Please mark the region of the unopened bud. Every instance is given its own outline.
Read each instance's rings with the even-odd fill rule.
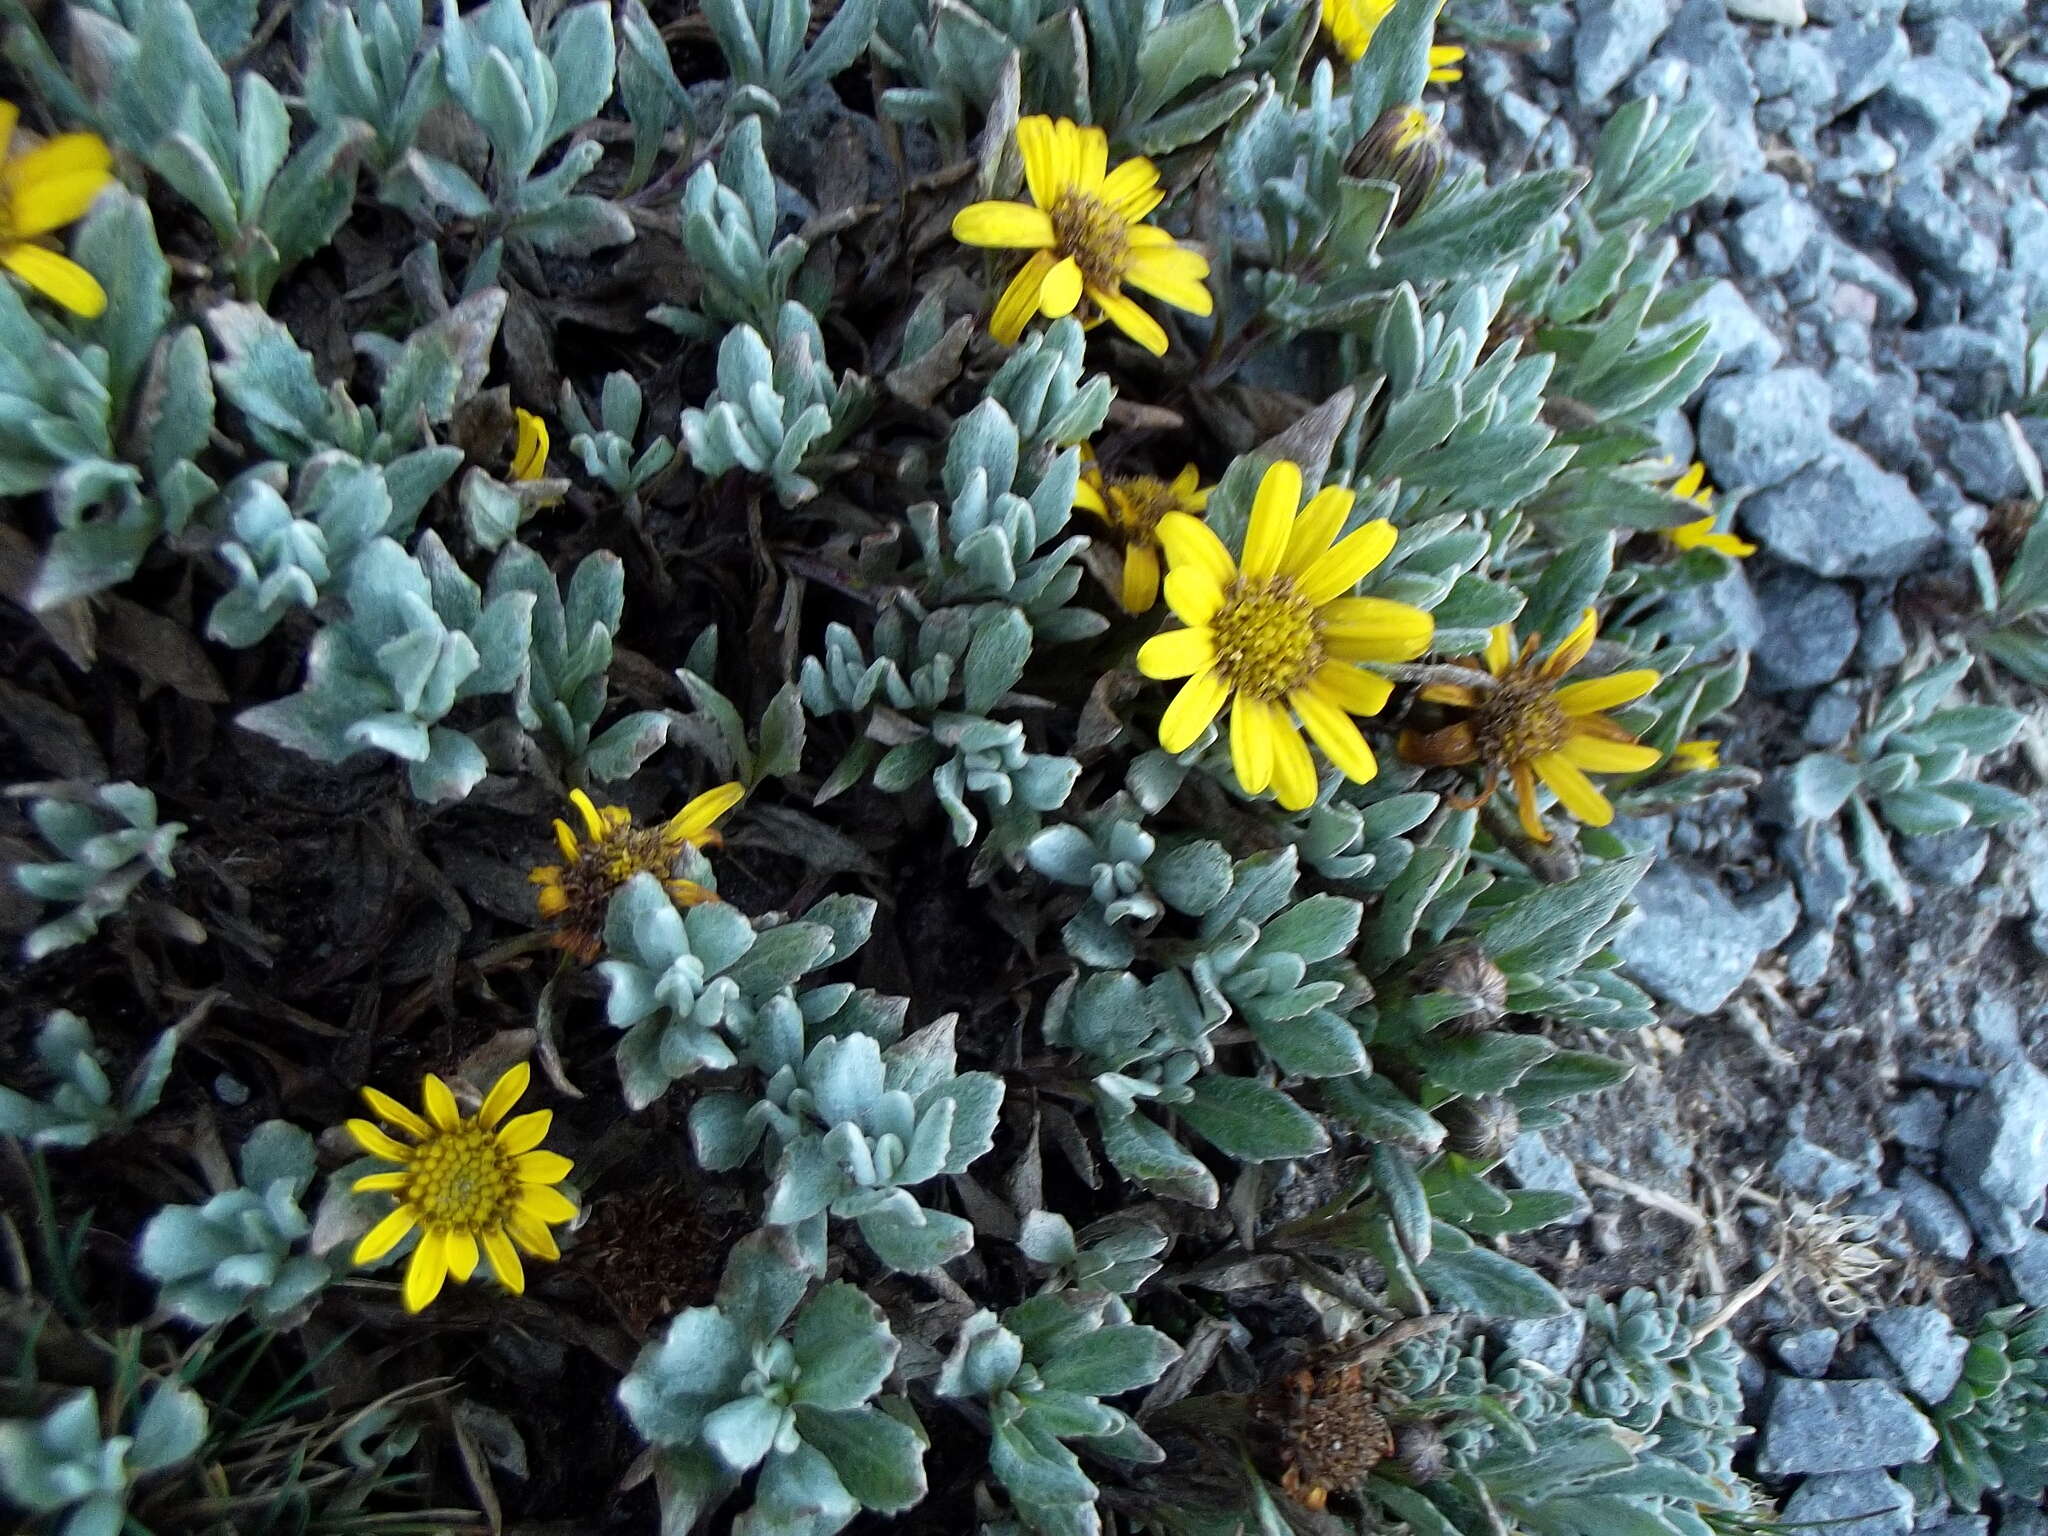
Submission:
[[[1454,1100],[1439,1107],[1433,1113],[1446,1132],[1445,1145],[1453,1152],[1475,1163],[1492,1164],[1501,1160],[1514,1145],[1520,1130],[1519,1112],[1512,1102],[1496,1095]]]
[[[1355,177],[1392,183],[1399,191],[1391,222],[1396,226],[1405,224],[1421,210],[1440,178],[1448,157],[1448,143],[1438,123],[1419,107],[1410,105],[1391,108],[1382,113],[1366,136],[1355,147],[1346,161],[1346,173]]]
[[[1423,971],[1418,980],[1425,990],[1452,995],[1464,1003],[1466,1011],[1439,1026],[1448,1034],[1477,1034],[1497,1025],[1507,1012],[1508,984],[1505,974],[1475,945],[1465,945],[1436,957]]]
[[[1440,1478],[1448,1466],[1449,1448],[1444,1436],[1434,1423],[1424,1420],[1401,1423],[1394,1430],[1394,1469],[1411,1485],[1427,1484]]]

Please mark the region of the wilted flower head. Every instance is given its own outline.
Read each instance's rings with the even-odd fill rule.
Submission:
[[[1667,529],[1666,536],[1680,552],[1702,547],[1711,549],[1735,559],[1742,559],[1756,552],[1757,546],[1729,532],[1717,531],[1717,517],[1713,510],[1714,489],[1705,479],[1705,465],[1696,460],[1684,474],[1669,487],[1670,495],[1691,501],[1703,509],[1703,515],[1696,520]]]
[[[988,201],[968,205],[954,217],[954,238],[972,246],[1029,250],[1034,253],[1005,289],[991,317],[990,332],[999,342],[1014,343],[1034,313],[1055,319],[1082,309],[1087,320],[1107,319],[1149,351],[1163,356],[1169,342],[1164,328],[1123,291],[1125,283],[1190,313],[1210,315],[1213,301],[1202,281],[1209,275],[1208,259],[1143,221],[1164,198],[1152,162],[1138,157],[1109,170],[1107,134],[1100,128],[1034,115],[1018,122],[1016,135],[1032,203]]]
[[[112,156],[105,142],[92,133],[65,133],[19,153],[12,146],[20,110],[12,103],[0,101],[0,202],[0,265],[59,305],[86,318],[98,317],[106,309],[107,295],[93,275],[39,239],[81,217],[112,178]]]
[[[1321,8],[1323,32],[1333,47],[1349,62],[1355,63],[1364,56],[1379,27],[1393,11],[1396,0],[1322,0]],[[1465,49],[1451,45],[1433,45],[1430,50],[1430,81],[1437,83],[1455,82],[1463,77],[1460,65],[1465,57]]]
[[[1366,1385],[1364,1373],[1356,1364],[1321,1370],[1303,1366],[1260,1394],[1259,1415],[1277,1434],[1283,1491],[1307,1509],[1321,1512],[1332,1493],[1356,1491],[1394,1447],[1389,1428]]]
[[[1239,562],[1208,525],[1183,513],[1168,513],[1157,530],[1171,567],[1164,584],[1168,604],[1187,627],[1155,636],[1140,649],[1137,665],[1149,678],[1188,678],[1162,717],[1159,741],[1170,754],[1188,750],[1229,701],[1231,756],[1240,786],[1250,795],[1272,787],[1282,807],[1300,811],[1315,802],[1318,776],[1297,720],[1335,766],[1356,783],[1375,775],[1377,761],[1351,717],[1378,713],[1391,694],[1392,684],[1355,663],[1408,661],[1427,650],[1434,630],[1430,614],[1401,602],[1347,595],[1396,545],[1393,524],[1381,518],[1337,538],[1356,498],[1347,488],[1324,487],[1303,508],[1300,467],[1281,460],[1267,470],[1256,494]]]
[[[636,826],[629,810],[616,806],[597,807],[581,789],[569,795],[583,827],[582,840],[564,819],[554,820],[555,835],[565,863],[534,868],[530,874],[540,915],[553,923],[555,943],[587,964],[594,960],[601,946],[602,929],[611,897],[641,872],[655,873],[679,907],[717,899],[704,885],[671,875],[677,860],[687,847],[715,847],[719,840],[713,825],[744,796],[743,787],[731,782],[696,797],[663,825]]]
[[[378,1118],[413,1138],[412,1145],[398,1140],[366,1119],[350,1119],[347,1128],[364,1151],[399,1168],[356,1180],[355,1192],[392,1194],[400,1203],[358,1243],[352,1259],[357,1266],[376,1262],[418,1226],[422,1234],[408,1264],[402,1291],[406,1310],[417,1313],[437,1296],[447,1276],[466,1283],[484,1255],[501,1284],[516,1294],[524,1290],[523,1268],[516,1249],[550,1261],[561,1256],[549,1228],[575,1219],[577,1208],[554,1187],[573,1169],[569,1159],[538,1148],[551,1126],[551,1111],[541,1110],[504,1120],[530,1083],[530,1068],[523,1062],[502,1075],[486,1095],[476,1117],[463,1117],[449,1087],[430,1073],[423,1083],[424,1117],[374,1088],[362,1088],[363,1097]]]
[[[1170,483],[1150,475],[1107,475],[1091,457],[1085,463],[1076,489],[1075,505],[1095,514],[1107,527],[1124,554],[1120,602],[1127,613],[1147,613],[1158,601],[1161,575],[1161,550],[1157,533],[1159,521],[1170,511],[1199,516],[1206,507],[1210,489],[1199,487],[1199,471],[1192,465],[1186,466]]]
[[[1389,107],[1347,158],[1346,171],[1353,176],[1392,183],[1400,192],[1391,217],[1395,225],[1405,224],[1421,210],[1441,177],[1448,155],[1448,143],[1437,121],[1416,105]]]
[[[1524,832],[1538,844],[1551,841],[1536,800],[1536,780],[1542,779],[1569,813],[1590,826],[1606,826],[1613,818],[1612,806],[1586,774],[1638,772],[1655,766],[1662,757],[1601,712],[1640,699],[1660,682],[1656,670],[1640,669],[1569,683],[1559,681],[1589,653],[1597,633],[1597,615],[1588,607],[1578,625],[1545,658],[1535,659],[1541,636],[1531,635],[1517,654],[1511,625],[1495,626],[1483,659],[1493,685],[1433,684],[1422,689],[1422,698],[1469,711],[1467,718],[1433,733],[1403,733],[1399,750],[1409,761],[1435,766],[1480,762],[1487,773],[1478,804],[1491,795],[1503,774],[1511,780]]]

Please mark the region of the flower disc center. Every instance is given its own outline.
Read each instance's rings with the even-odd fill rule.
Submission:
[[[1241,577],[1232,583],[1211,622],[1215,652],[1231,688],[1263,700],[1278,699],[1306,684],[1325,660],[1321,624],[1317,611],[1286,577],[1258,581]]]
[[[1542,680],[1510,674],[1493,690],[1482,698],[1474,723],[1482,755],[1490,762],[1510,764],[1524,763],[1559,748],[1570,734],[1569,720],[1557,702],[1552,686]]]
[[[1129,253],[1128,223],[1120,213],[1094,196],[1070,190],[1059,197],[1050,212],[1059,254],[1073,257],[1089,286],[1116,289],[1128,265]]]
[[[493,1134],[473,1123],[453,1132],[439,1132],[419,1147],[412,1161],[412,1179],[405,1196],[419,1211],[426,1225],[476,1230],[498,1225],[511,1213],[519,1185],[512,1159],[501,1150]]]
[[[1170,486],[1152,476],[1134,476],[1109,481],[1105,488],[1113,526],[1127,542],[1149,542],[1161,518],[1168,512],[1176,509],[1177,501]]]

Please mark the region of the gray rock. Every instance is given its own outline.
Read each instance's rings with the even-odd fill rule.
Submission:
[[[2015,1499],[2001,1501],[1998,1529],[1998,1536],[2048,1536],[2048,1514],[2036,1508],[2031,1508]]]
[[[1946,1125],[1948,1112],[1945,1102],[1930,1090],[1921,1089],[1888,1106],[1885,1111],[1885,1124],[1892,1139],[1907,1147],[1922,1151],[1931,1151],[1939,1147]]]
[[[1769,1476],[1865,1471],[1914,1464],[1933,1451],[1938,1439],[1930,1422],[1897,1389],[1877,1380],[1811,1381],[1788,1377],[1778,1381],[1759,1442],[1757,1469]]]
[[[1782,954],[1787,979],[1796,989],[1816,986],[1825,975],[1834,953],[1835,937],[1832,930],[1810,926],[1784,948]]]
[[[1815,1379],[1824,1377],[1833,1361],[1841,1336],[1839,1330],[1831,1327],[1818,1327],[1797,1332],[1779,1334],[1772,1341],[1772,1350],[1787,1368],[1798,1376]]]
[[[1906,162],[1933,168],[1947,168],[1970,146],[1989,119],[2002,115],[2002,105],[1971,72],[1934,56],[1919,56],[1900,62],[1872,99],[1870,110],[1872,124],[1894,142]]]
[[[1973,1246],[1973,1231],[1963,1211],[1942,1188],[1908,1167],[1900,1170],[1894,1187],[1901,1198],[1901,1217],[1907,1236],[1922,1254],[1959,1263],[1968,1258]]]
[[[1837,683],[1822,691],[1815,699],[1802,728],[1801,737],[1807,744],[1824,749],[1838,746],[1845,742],[1859,723],[1862,708],[1857,693],[1847,684]]]
[[[1699,660],[1718,660],[1734,652],[1751,652],[1764,634],[1764,619],[1747,576],[1739,569],[1709,586],[1684,590],[1669,600],[1664,611],[1672,640],[1694,647]],[[2048,925],[2048,897],[2044,897],[2044,925]],[[2048,891],[2048,872],[2044,872],[2044,891]]]
[[[1990,1059],[2003,1061],[2023,1057],[2024,1047],[2020,1037],[2018,1011],[2009,997],[1997,994],[1983,994],[1978,997],[1970,1010],[1970,1027]]]
[[[1817,927],[1832,929],[1852,900],[1859,877],[1835,821],[1787,829],[1776,842],[1779,856],[1791,869],[1807,922]]]
[[[1876,297],[1876,321],[1883,326],[1897,326],[1912,316],[1918,308],[1918,299],[1912,287],[1890,266],[1877,260],[1838,238],[1829,237],[1829,268],[1839,281],[1852,283]]]
[[[2020,197],[2008,207],[2005,214],[2006,243],[2012,270],[2025,284],[2028,307],[2037,309],[2048,304],[2048,205],[2035,198]]]
[[[1715,373],[1754,372],[1774,368],[1783,355],[1783,345],[1758,315],[1734,284],[1725,278],[1717,282],[1698,299],[1684,317],[1689,321],[1705,320],[1709,327],[1705,345],[1719,354]]]
[[[1826,455],[1777,486],[1758,493],[1743,504],[1740,515],[1749,534],[1778,557],[1823,577],[1894,577],[1904,574],[1941,544],[1940,532],[1904,479],[1881,468],[1858,447],[1838,440]]]
[[[1915,1536],[1989,1536],[1990,1525],[1988,1517],[1979,1515],[1950,1517],[1931,1524],[1922,1524],[1915,1527]]]
[[[1636,887],[1637,918],[1614,943],[1625,969],[1655,996],[1698,1015],[1720,1008],[1751,973],[1760,955],[1786,940],[1798,918],[1798,903],[1788,883],[1765,899],[1738,906],[1711,878],[1671,860],[1656,864]]]
[[[1502,148],[1510,158],[1517,159],[1526,156],[1551,119],[1550,114],[1519,93],[1507,91],[1495,98],[1494,104],[1499,120]]]
[[[1943,1144],[1944,1170],[1952,1186],[1968,1188],[2009,1207],[2025,1209],[2041,1199],[2048,1186],[2048,1078],[2024,1059],[2001,1066],[1982,1090],[1972,1096],[1953,1117]]]
[[[2000,420],[1963,424],[1950,442],[1946,456],[1964,490],[1979,501],[1994,503],[2019,497],[2028,490],[2014,437]]]
[[[1820,686],[1839,676],[1855,649],[1858,633],[1855,605],[1845,588],[1786,567],[1770,573],[1758,584],[1757,595],[1765,626],[1751,656],[1760,686],[1788,693]]]
[[[1584,1343],[1586,1326],[1583,1312],[1572,1310],[1554,1318],[1511,1321],[1495,1327],[1494,1336],[1503,1351],[1537,1363],[1560,1375],[1568,1374],[1577,1361]]]
[[[1855,663],[1859,671],[1873,675],[1887,673],[1904,659],[1907,650],[1902,628],[1890,605],[1882,603],[1862,616],[1862,631],[1856,651]]]
[[[1664,0],[1589,0],[1581,6],[1579,27],[1573,44],[1574,82],[1579,103],[1591,107],[1604,99],[1643,62],[1668,25],[1671,16]]]
[[[1540,1132],[1527,1131],[1514,1141],[1504,1160],[1509,1171],[1521,1187],[1564,1193],[1574,1198],[1574,1210],[1567,1222],[1581,1221],[1591,1214],[1591,1206],[1570,1159],[1552,1147]]]
[[[1811,369],[1800,367],[1719,380],[1710,386],[1700,412],[1699,451],[1717,485],[1727,488],[1763,488],[1779,483],[1826,452],[1834,440],[1829,423],[1831,399],[1825,381]]]
[[[1682,100],[1690,81],[1690,68],[1683,60],[1672,58],[1657,58],[1643,65],[1629,81],[1628,94],[1632,97],[1653,97],[1669,108]]]
[[[1824,1204],[1872,1182],[1871,1170],[1863,1164],[1842,1156],[1796,1133],[1789,1138],[1772,1165],[1772,1171],[1784,1186]]]
[[[1898,164],[1898,152],[1891,142],[1862,125],[1842,135],[1835,141],[1835,153],[1821,161],[1814,172],[1821,182],[1832,185],[1851,179],[1888,175]]]
[[[1727,0],[1727,9],[1731,15],[1768,25],[1798,28],[1806,25],[1807,13],[1803,0]]]
[[[1985,108],[1984,125],[1987,130],[1995,130],[2002,125],[2010,108],[2012,93],[1981,33],[1981,29],[1960,18],[1944,18],[1937,21],[1932,30],[1931,56],[1961,71],[1971,79],[1980,93]]]
[[[1939,1307],[1923,1305],[1894,1308],[1872,1317],[1869,1327],[1898,1369],[1910,1393],[1925,1405],[1937,1406],[1946,1400],[1961,1376],[1968,1343]]]
[[[1973,889],[1988,860],[1989,835],[1983,828],[1967,826],[1931,836],[1901,837],[1898,841],[1901,860],[1915,873],[1935,884],[1961,890]]]
[[[2029,1232],[2015,1250],[2005,1256],[2005,1263],[2012,1283],[2021,1300],[2030,1307],[2048,1307],[2048,1233],[2036,1229]]]
[[[1850,111],[1884,88],[1912,54],[1905,30],[1891,24],[1867,24],[1851,21],[1821,29],[1809,34],[1828,58],[1834,71],[1833,107],[1837,115]]]
[[[1728,17],[1724,0],[1688,0],[1673,20],[1660,48],[1663,54],[1683,60],[1690,66],[1689,99],[1706,105],[1712,113],[1698,151],[1704,162],[1726,166],[1737,175],[1764,169],[1764,158],[1752,115],[1759,94],[1747,58],[1747,32]]]
[[[1738,269],[1753,277],[1773,281],[1796,266],[1821,232],[1819,217],[1807,202],[1787,195],[1750,209],[1731,224],[1727,237]]]
[[[1837,87],[1836,68],[1825,49],[1806,36],[1767,37],[1757,44],[1750,58],[1760,96],[1767,98],[1786,98],[1809,110],[1820,110],[1832,103]]]
[[[1974,1246],[1995,1257],[2002,1257],[2018,1251],[2024,1246],[2034,1223],[2042,1213],[2038,1205],[2024,1209],[2013,1207],[1988,1196],[1974,1185],[1951,1181],[1950,1190],[1971,1225],[1976,1241]]]
[[[1945,193],[1936,177],[1922,175],[1902,186],[1894,198],[1888,226],[1904,247],[1920,258],[1929,269],[1972,292],[1990,280],[1998,268],[1997,243],[1974,227],[1961,205]]]
[[[1781,1517],[1788,1526],[1816,1525],[1830,1536],[1907,1536],[1911,1532],[1914,1506],[1910,1494],[1881,1470],[1824,1474],[1807,1478],[1786,1503]]]

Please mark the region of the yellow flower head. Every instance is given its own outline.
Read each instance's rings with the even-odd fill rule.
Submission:
[[[673,901],[684,907],[717,899],[711,891],[690,880],[672,877],[671,871],[686,847],[713,847],[720,841],[713,824],[744,797],[743,787],[730,782],[695,798],[666,823],[641,828],[623,806],[597,807],[581,789],[569,795],[585,832],[582,840],[565,820],[554,820],[555,837],[565,863],[534,868],[528,879],[537,887],[536,902],[540,916],[554,924],[554,943],[587,964],[595,959],[601,947],[602,930],[611,896],[643,871],[661,878]]]
[[[1720,743],[1717,739],[1692,739],[1679,742],[1672,755],[1674,764],[1687,771],[1707,771],[1717,769],[1721,766],[1719,751]]]
[[[515,452],[509,468],[510,478],[517,483],[541,479],[546,475],[550,438],[546,423],[541,417],[522,408],[515,408],[517,436]]]
[[[1667,538],[1681,552],[1699,548],[1711,549],[1735,559],[1741,559],[1755,553],[1757,546],[1731,533],[1717,531],[1717,518],[1712,509],[1714,490],[1705,480],[1705,466],[1696,460],[1685,473],[1669,487],[1669,494],[1692,502],[1704,509],[1704,515],[1696,520],[1664,530]]]
[[[1613,808],[1586,773],[1630,773],[1654,767],[1662,756],[1656,748],[1643,745],[1602,712],[1641,698],[1661,681],[1656,670],[1640,669],[1568,683],[1559,681],[1588,654],[1597,634],[1596,614],[1589,607],[1576,627],[1545,658],[1535,658],[1541,637],[1532,635],[1517,653],[1511,625],[1494,628],[1482,659],[1495,685],[1433,684],[1420,690],[1424,699],[1469,711],[1467,719],[1430,734],[1403,733],[1401,754],[1411,761],[1436,766],[1481,762],[1487,775],[1478,803],[1489,797],[1504,774],[1511,780],[1523,830],[1538,844],[1551,841],[1535,798],[1539,778],[1574,817],[1591,826],[1606,826],[1613,818]]]
[[[1177,243],[1168,232],[1142,222],[1164,198],[1154,165],[1141,157],[1108,169],[1108,138],[1102,129],[1036,115],[1019,121],[1016,134],[1032,204],[992,200],[969,205],[954,216],[953,236],[967,245],[1034,252],[999,298],[989,324],[993,337],[1012,344],[1035,313],[1058,319],[1084,305],[1087,320],[1106,319],[1154,354],[1164,355],[1169,341],[1162,326],[1123,291],[1125,284],[1196,315],[1209,315],[1214,307],[1204,281],[1210,266],[1201,253]]]
[[[104,312],[108,299],[99,282],[87,271],[39,239],[81,217],[112,178],[112,155],[103,140],[91,133],[65,133],[19,153],[12,148],[19,112],[13,104],[0,100],[0,265],[59,305],[83,317],[94,318]]]
[[[1160,549],[1157,531],[1160,520],[1170,511],[1199,516],[1205,508],[1211,490],[1199,487],[1199,472],[1193,465],[1187,466],[1170,483],[1150,475],[1105,475],[1091,457],[1084,464],[1076,490],[1075,505],[1093,513],[1105,524],[1124,555],[1120,602],[1127,613],[1147,613],[1157,602],[1161,578]]]
[[[1281,460],[1267,470],[1256,494],[1240,558],[1234,558],[1209,525],[1185,513],[1169,512],[1158,523],[1158,537],[1170,563],[1163,587],[1168,605],[1187,627],[1153,637],[1138,652],[1138,668],[1152,679],[1188,679],[1163,714],[1160,744],[1169,753],[1185,752],[1230,702],[1229,747],[1238,782],[1248,795],[1273,788],[1282,807],[1300,811],[1315,801],[1319,778],[1297,720],[1329,760],[1355,783],[1373,778],[1378,763],[1351,717],[1377,714],[1392,693],[1391,683],[1356,663],[1409,661],[1427,651],[1434,631],[1431,615],[1404,603],[1346,595],[1393,550],[1397,534],[1389,521],[1378,519],[1338,539],[1355,499],[1348,489],[1325,487],[1303,505],[1300,467]]]
[[[1356,63],[1365,53],[1378,29],[1394,9],[1395,0],[1322,0],[1321,8],[1323,32],[1333,46],[1348,62]],[[1463,48],[1450,45],[1433,45],[1430,50],[1430,80],[1435,83],[1450,83],[1462,79],[1462,69],[1458,67],[1466,56]]]
[[[392,1194],[399,1203],[357,1244],[352,1261],[361,1266],[382,1258],[416,1227],[422,1232],[403,1279],[403,1305],[416,1314],[438,1295],[447,1276],[466,1283],[484,1256],[499,1282],[516,1295],[524,1290],[524,1272],[517,1250],[550,1261],[560,1257],[550,1227],[574,1220],[578,1210],[555,1186],[572,1171],[569,1159],[539,1148],[551,1125],[551,1110],[534,1111],[506,1121],[505,1117],[530,1084],[530,1068],[523,1062],[497,1079],[474,1118],[462,1116],[449,1086],[431,1073],[423,1082],[424,1116],[372,1088],[361,1090],[376,1118],[412,1138],[410,1145],[365,1119],[350,1119],[348,1129],[362,1150],[398,1168],[356,1180],[355,1192]]]

